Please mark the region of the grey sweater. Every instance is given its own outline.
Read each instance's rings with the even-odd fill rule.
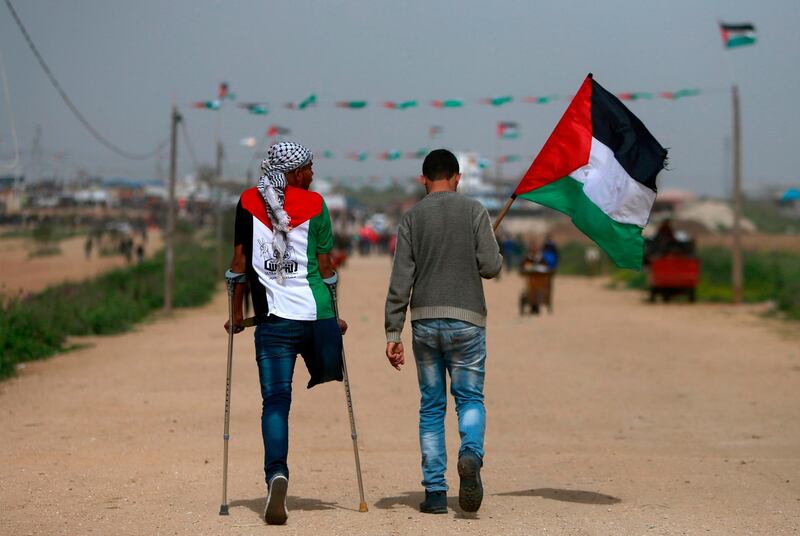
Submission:
[[[486,211],[479,202],[454,192],[435,192],[429,194],[403,216],[398,227],[397,244],[388,294],[385,307],[385,329],[388,342],[399,342],[410,297],[411,321],[429,318],[447,318],[461,320],[484,327],[487,313],[481,278],[492,278],[498,274],[502,266],[502,257]]]

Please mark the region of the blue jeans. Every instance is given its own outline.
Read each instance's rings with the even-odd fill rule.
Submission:
[[[265,322],[257,326],[255,332],[255,345],[262,399],[262,411],[261,424],[264,447],[264,467],[266,482],[279,473],[289,477],[287,461],[288,451],[288,418],[292,395],[292,380],[297,354],[303,355],[312,374],[319,375],[318,383],[341,378],[341,364],[335,372],[339,374],[330,374],[331,364],[336,368],[341,356],[341,335],[335,318],[312,321],[290,320],[271,315]],[[322,370],[325,363],[329,365],[326,370]]]
[[[455,399],[461,445],[459,451],[459,457],[467,450],[471,451],[482,460],[484,455],[485,413],[483,389],[484,383],[486,348],[485,328],[462,321],[450,319],[426,319],[412,322],[413,336],[413,350],[417,367],[418,379],[421,396],[419,429],[423,479],[422,484],[427,491],[446,491],[448,487],[445,478],[447,459],[445,440],[446,388],[446,371],[450,374],[452,395]]]

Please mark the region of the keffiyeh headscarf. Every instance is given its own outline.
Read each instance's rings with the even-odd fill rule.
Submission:
[[[291,142],[279,142],[268,148],[267,158],[263,160],[261,166],[263,174],[259,180],[258,189],[267,204],[267,212],[271,222],[274,236],[273,251],[278,267],[276,274],[277,280],[282,285],[285,279],[284,266],[284,256],[286,252],[288,240],[288,232],[290,228],[290,217],[284,209],[284,202],[286,183],[285,173],[295,170],[306,165],[312,161],[313,156],[310,150],[299,144]]]

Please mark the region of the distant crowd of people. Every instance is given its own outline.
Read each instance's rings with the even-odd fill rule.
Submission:
[[[143,261],[146,253],[146,246],[148,239],[147,226],[140,226],[135,230],[128,225],[124,225],[120,228],[106,229],[94,229],[88,234],[84,244],[84,253],[87,260],[91,259],[93,252],[97,250],[97,254],[121,254],[130,265],[135,260],[139,263]]]

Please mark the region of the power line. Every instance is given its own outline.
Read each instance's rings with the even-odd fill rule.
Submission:
[[[148,159],[154,156],[162,149],[167,146],[168,140],[162,141],[153,151],[146,153],[132,153],[121,148],[106,138],[96,130],[76,107],[61,86],[53,74],[34,44],[26,28],[9,0],[4,0],[24,37],[30,49],[36,57],[48,78],[68,107],[95,139],[112,151],[123,157],[134,160],[143,160]]]

